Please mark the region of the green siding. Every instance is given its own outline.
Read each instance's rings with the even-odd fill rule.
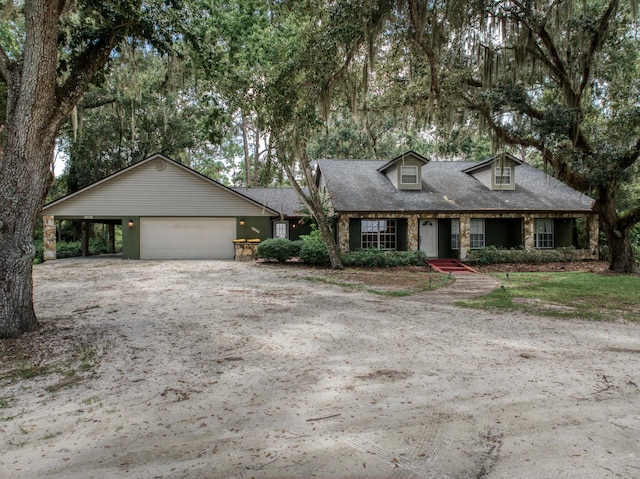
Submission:
[[[408,224],[407,219],[403,218],[399,218],[395,221],[397,221],[397,251],[406,251],[408,243]]]
[[[574,243],[574,220],[570,219],[556,219],[554,222],[554,243],[556,248],[571,247]]]
[[[123,259],[140,259],[140,218],[136,216],[122,217],[122,255]],[[128,224],[129,220],[133,220],[134,226],[129,228]]]
[[[256,216],[252,217],[242,217],[236,219],[236,224],[237,232],[236,237],[239,239],[256,239],[265,240],[271,238],[271,218],[262,216]],[[244,220],[244,225],[240,224],[241,220]]]
[[[506,248],[515,248],[519,247],[523,244],[522,237],[522,221],[519,219],[485,219],[485,245]]]
[[[361,248],[361,218],[352,218],[349,222],[349,250],[353,251]]]
[[[311,232],[311,223],[312,222],[308,221],[302,224],[298,223],[295,219],[291,219],[289,226],[289,237],[292,241],[299,240],[301,235],[309,235]]]
[[[451,219],[438,219],[438,258],[459,258],[458,250],[451,249]]]

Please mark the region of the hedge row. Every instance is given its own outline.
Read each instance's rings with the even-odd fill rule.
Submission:
[[[541,250],[537,249],[531,250],[521,248],[507,249],[490,246],[482,249],[471,250],[466,261],[471,264],[482,265],[501,263],[538,263],[565,262],[574,261],[580,259],[577,254],[575,249],[571,247],[547,250]]]
[[[310,235],[303,236],[301,240],[293,241],[284,238],[268,239],[261,243],[257,249],[257,256],[263,259],[282,262],[297,256],[304,262],[310,264],[329,264],[329,257],[326,247],[321,239],[318,231],[314,230]],[[426,254],[421,251],[410,252],[406,251],[383,251],[375,249],[367,249],[348,252],[343,257],[344,266],[375,267],[386,267],[416,265],[425,265],[427,258]]]

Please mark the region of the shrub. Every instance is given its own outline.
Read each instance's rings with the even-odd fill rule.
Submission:
[[[35,255],[33,262],[34,264],[38,264],[43,262],[43,241],[40,239],[36,239],[35,241],[34,239]]]
[[[259,244],[257,248],[257,257],[269,260],[276,260],[282,262],[295,256],[298,256],[300,251],[300,242],[296,241],[296,243],[285,238],[271,238],[273,239],[268,239]]]
[[[479,265],[485,265],[499,263],[544,263],[573,261],[579,259],[573,247],[545,250],[536,249],[528,250],[523,248],[507,249],[490,246],[484,248],[470,251],[466,262]]]
[[[57,242],[56,247],[56,254],[57,258],[62,258],[78,256],[82,256],[82,246],[80,240],[75,242]]]
[[[330,262],[328,251],[324,243],[321,238],[319,230],[313,228],[310,234],[301,236],[302,242],[299,255],[301,260],[310,264],[326,264]]]
[[[427,255],[422,251],[383,251],[375,249],[360,250],[350,251],[344,255],[343,260],[345,266],[368,267],[389,267],[419,265],[426,265]]]

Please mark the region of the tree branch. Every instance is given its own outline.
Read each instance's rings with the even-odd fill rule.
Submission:
[[[101,38],[91,44],[72,66],[71,71],[66,81],[56,90],[57,108],[52,112],[51,121],[51,128],[57,128],[64,121],[71,110],[80,100],[97,72],[105,65],[111,52],[117,43],[119,38],[114,32],[110,36]]]
[[[621,217],[619,223],[619,227],[624,230],[627,230],[631,228],[635,225],[640,222],[640,205],[636,206],[636,207],[629,211]]]
[[[619,4],[619,0],[611,0],[607,8],[598,23],[598,27],[595,32],[589,49],[584,56],[584,64],[581,83],[577,96],[581,97],[582,93],[588,84],[591,72],[591,63],[596,52],[600,50],[604,41],[604,38],[607,32],[610,21]]]
[[[438,94],[440,90],[437,66],[437,58],[434,50],[425,40],[424,30],[419,21],[419,15],[417,2],[414,0],[409,0],[408,3],[409,9],[409,13],[411,24],[415,31],[414,38],[417,44],[423,51],[429,60],[431,81],[431,92]]]

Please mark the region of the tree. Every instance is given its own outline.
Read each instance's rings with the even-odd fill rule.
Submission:
[[[53,177],[51,170],[56,140],[60,129],[96,74],[107,63],[114,48],[126,38],[136,37],[153,39],[168,46],[174,34],[169,23],[176,11],[171,3],[160,0],[103,2],[90,0],[75,2],[60,0],[26,0],[12,8],[10,21],[16,34],[0,36],[0,72],[6,87],[7,114],[1,129],[5,129],[0,161],[0,338],[14,337],[35,328],[38,322],[33,307],[32,261],[35,254],[33,235],[42,205]]]
[[[557,177],[573,187],[595,197],[594,209],[599,215],[602,228],[607,235],[612,271],[640,273],[631,249],[630,232],[640,220],[640,198],[636,197],[621,209],[618,198],[625,185],[635,177],[640,151],[640,43],[637,35],[636,0],[599,0],[556,2],[529,0],[522,2],[481,2],[467,5],[453,0],[444,4],[407,0],[398,11],[404,21],[413,54],[426,60],[428,67],[421,72],[428,92],[428,100],[440,110],[441,117],[472,118],[492,134],[496,148],[506,144],[536,150]]]

